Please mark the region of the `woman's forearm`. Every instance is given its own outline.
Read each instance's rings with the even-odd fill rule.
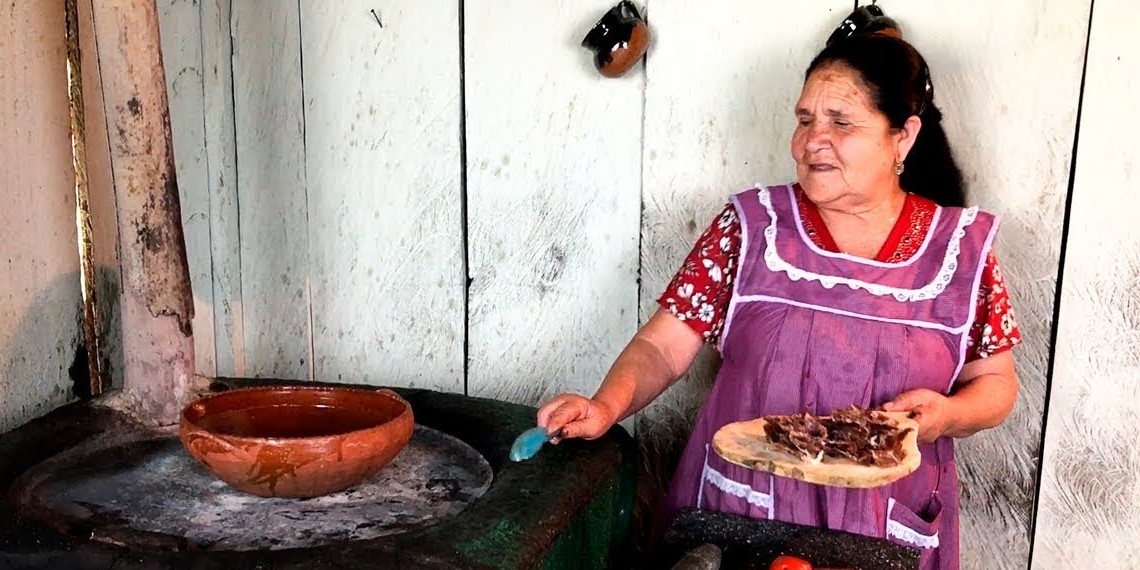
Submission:
[[[984,374],[972,379],[949,397],[953,410],[953,421],[944,435],[956,438],[968,437],[980,431],[1000,425],[1008,416],[1012,410],[1017,396],[1017,379],[1013,374],[993,373]]]
[[[621,421],[644,408],[681,376],[672,371],[654,346],[643,339],[635,337],[614,363],[593,399],[609,408],[616,415],[616,421]]]
[[[701,338],[684,324],[668,313],[659,312],[637,333],[615,361],[592,400],[607,407],[615,416],[615,421],[621,421],[644,408],[684,374],[703,344]]]

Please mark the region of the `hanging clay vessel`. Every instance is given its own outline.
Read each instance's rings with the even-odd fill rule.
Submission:
[[[826,41],[826,45],[831,46],[835,41],[856,35],[865,34],[878,34],[891,36],[903,39],[903,34],[901,28],[895,20],[885,15],[882,9],[874,4],[858,7],[841,22]]]
[[[605,14],[586,35],[581,45],[593,51],[595,66],[602,75],[609,78],[614,78],[622,76],[638,63],[647,51],[651,38],[648,26],[632,2],[626,0],[622,0]]]

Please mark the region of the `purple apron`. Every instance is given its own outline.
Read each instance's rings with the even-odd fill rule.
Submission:
[[[997,217],[974,209],[938,208],[921,249],[905,263],[883,263],[820,250],[806,237],[790,185],[747,191],[732,197],[744,231],[738,273],[719,347],[723,362],[684,451],[666,501],[667,516],[687,507],[765,518],[878,537],[922,549],[921,569],[957,570],[959,506],[953,442],[949,437],[921,446],[922,462],[917,471],[889,486],[866,490],[825,487],[758,472],[727,463],[709,449],[710,437],[724,424],[768,415],[807,412],[821,415],[849,405],[877,407],[905,391],[922,388],[948,393],[965,360],[967,335],[975,316],[977,292],[988,251],[997,228]]]

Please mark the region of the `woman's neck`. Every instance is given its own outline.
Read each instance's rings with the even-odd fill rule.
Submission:
[[[868,201],[849,207],[834,208],[826,206],[818,207],[819,214],[836,244],[844,253],[870,259],[876,257],[897,221],[905,203],[907,195],[900,187],[875,201]]]

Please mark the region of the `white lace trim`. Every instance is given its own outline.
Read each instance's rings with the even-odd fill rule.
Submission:
[[[748,485],[736,482],[728,478],[713,468],[708,467],[706,462],[705,473],[705,479],[719,490],[723,492],[745,500],[754,506],[771,510],[773,505],[772,495],[754,490]]]
[[[933,535],[924,535],[894,520],[888,520],[886,531],[888,535],[900,540],[924,549],[933,549],[939,547],[939,538],[937,532]]]
[[[890,518],[892,512],[896,501],[892,497],[888,501],[888,509],[886,527],[886,535],[916,546],[925,549],[933,549],[939,547],[939,537],[937,531],[932,535],[925,535],[897,521]]]
[[[947,251],[940,269],[932,281],[920,289],[902,289],[839,276],[826,276],[803,270],[792,265],[780,257],[776,247],[777,221],[777,214],[772,206],[770,193],[767,188],[760,188],[758,194],[759,201],[765,208],[771,221],[764,231],[766,246],[764,257],[767,267],[773,271],[786,273],[792,281],[806,280],[819,282],[823,287],[830,289],[838,285],[844,285],[853,290],[861,289],[878,296],[892,296],[900,302],[912,302],[933,299],[943,292],[951,281],[958,266],[958,259],[961,247],[961,240],[965,235],[965,228],[976,220],[978,210],[976,206],[965,210],[961,215],[956,228],[949,242]]]

